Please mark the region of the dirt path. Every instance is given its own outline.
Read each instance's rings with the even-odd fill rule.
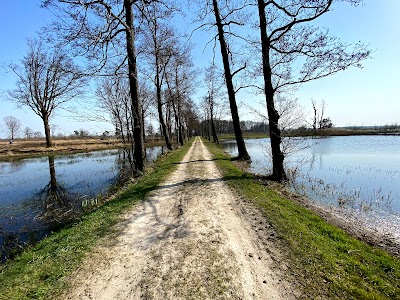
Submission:
[[[242,213],[246,209],[238,204],[240,202],[226,185],[210,154],[200,139],[197,139],[177,169],[168,180],[151,193],[146,201],[136,206],[121,227],[121,233],[112,241],[108,242],[97,248],[95,252],[71,278],[73,288],[63,297],[67,299],[284,299],[293,298],[293,289],[281,281],[272,267],[271,251],[266,251],[265,244],[258,237],[256,227],[263,227],[263,222],[256,218],[257,225]]]

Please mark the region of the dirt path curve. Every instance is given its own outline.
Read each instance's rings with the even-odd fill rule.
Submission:
[[[73,288],[63,297],[69,299],[289,299],[288,291],[271,267],[272,260],[237,204],[238,200],[225,183],[209,152],[198,137],[172,176],[148,196],[147,200],[136,206],[121,227],[121,234],[114,239],[97,248],[95,252],[71,278]]]

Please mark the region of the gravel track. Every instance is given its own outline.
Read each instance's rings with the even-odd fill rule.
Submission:
[[[121,233],[102,242],[84,262],[80,268],[68,279],[71,287],[63,296],[64,299],[289,299],[294,298],[294,288],[283,280],[275,266],[280,255],[267,240],[259,237],[269,230],[267,222],[258,215],[256,210],[235,195],[224,181],[209,152],[200,139],[196,138],[192,146],[174,173],[141,203],[135,206],[119,226]]]

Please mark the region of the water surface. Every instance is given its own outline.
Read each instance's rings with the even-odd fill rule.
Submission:
[[[122,150],[115,149],[85,153],[10,160],[0,162],[0,249],[1,255],[0,260],[4,258],[8,250],[16,246],[40,239],[51,231],[60,227],[82,211],[82,205],[86,205],[95,198],[106,193],[111,186],[120,180],[127,169],[127,159]],[[163,147],[146,148],[147,162],[151,162],[163,152]]]
[[[285,161],[286,168],[290,178],[290,188],[297,192],[306,196],[310,199],[329,207],[334,207],[358,217],[362,217],[369,225],[378,230],[389,231],[400,238],[400,136],[348,136],[344,137],[330,137],[315,139],[294,138],[289,142],[288,149],[299,148],[288,156]],[[246,145],[252,160],[250,171],[266,175],[271,173],[269,138],[259,140],[246,140]],[[223,144],[224,149],[233,155],[237,155],[236,145],[234,140]]]

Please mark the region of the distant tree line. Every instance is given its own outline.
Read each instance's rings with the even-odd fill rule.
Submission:
[[[269,127],[268,123],[264,122],[248,121],[240,121],[240,127],[243,132],[252,133],[262,133],[269,134]],[[215,128],[218,135],[225,134],[234,134],[234,126],[232,120],[220,120],[216,119],[218,120],[214,120]],[[209,132],[211,133],[211,128],[209,128],[212,120],[203,120],[200,124],[201,132],[203,136],[207,137]]]
[[[39,131],[34,131],[29,127],[22,128],[22,124],[20,120],[13,116],[7,116],[3,118],[3,126],[1,126],[6,134],[8,139],[13,140],[21,136],[21,133],[24,138],[28,139],[33,138],[38,138],[43,137],[43,134]]]

